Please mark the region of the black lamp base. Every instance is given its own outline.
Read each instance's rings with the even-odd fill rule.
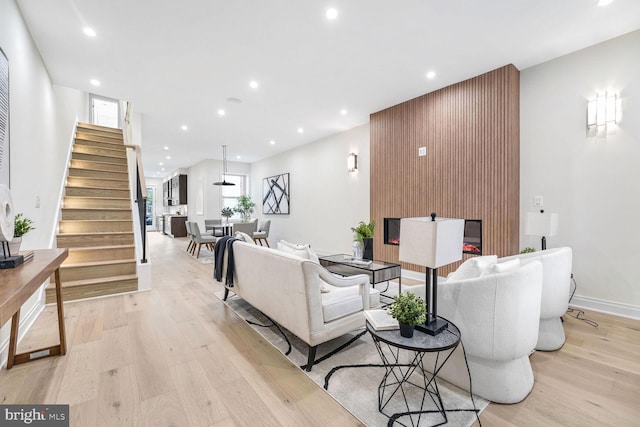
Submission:
[[[416,330],[426,333],[432,336],[435,336],[442,332],[443,330],[448,328],[448,322],[441,318],[435,318],[429,322],[415,326]]]

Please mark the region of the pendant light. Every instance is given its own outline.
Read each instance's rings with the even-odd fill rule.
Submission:
[[[218,182],[214,182],[213,185],[222,186],[231,186],[235,185],[235,183],[226,181],[227,168],[226,149],[226,145],[223,145],[223,180]]]

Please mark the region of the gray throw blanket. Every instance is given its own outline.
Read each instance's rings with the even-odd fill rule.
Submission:
[[[223,276],[225,277],[225,285],[229,287],[233,287],[233,282],[234,262],[232,245],[237,239],[227,236],[217,239],[214,249],[214,277],[217,282],[222,282]],[[227,264],[224,263],[225,253],[227,257]]]

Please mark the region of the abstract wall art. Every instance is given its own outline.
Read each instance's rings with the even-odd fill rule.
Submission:
[[[282,174],[269,177],[263,179],[263,197],[262,201],[263,209],[263,214],[290,214],[290,188],[289,173]]]
[[[4,184],[10,187],[9,150],[9,63],[8,59],[0,47],[0,184]]]

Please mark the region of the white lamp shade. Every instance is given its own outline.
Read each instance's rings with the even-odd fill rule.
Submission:
[[[402,261],[431,268],[437,268],[462,259],[462,250],[464,230],[464,219],[438,218],[434,221],[430,218],[420,217],[418,218],[402,218],[400,228],[400,238],[399,259]]]
[[[558,214],[554,213],[547,213],[531,212],[527,214],[525,225],[525,235],[536,236],[553,236],[557,234],[558,228]]]

